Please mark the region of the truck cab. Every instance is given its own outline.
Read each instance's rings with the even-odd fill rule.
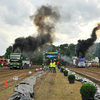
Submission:
[[[85,62],[84,58],[78,58],[78,62],[77,67],[85,67]]]
[[[23,69],[22,68],[22,61],[23,57],[22,57],[21,53],[11,53],[10,56],[10,69],[15,68]]]

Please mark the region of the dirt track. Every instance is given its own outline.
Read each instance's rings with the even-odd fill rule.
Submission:
[[[26,77],[29,76],[29,71],[33,71],[32,72],[34,71],[34,73],[36,68],[41,68],[41,66],[32,66],[32,67],[28,69],[18,70],[20,69],[11,70],[8,68],[0,68],[0,91],[4,89],[4,84],[6,79],[7,81],[8,86],[10,86],[16,83],[15,82],[13,79],[14,76],[17,76],[18,77],[18,81],[22,80],[23,78],[24,80],[24,75],[26,75]],[[96,78],[100,80],[100,68],[81,68],[67,67],[68,68],[73,70],[78,71],[85,74],[89,75]],[[99,84],[97,83],[99,85],[100,85],[100,81]]]
[[[98,80],[97,79],[99,80],[100,80],[100,68],[95,68],[91,67],[81,68],[69,67],[65,67],[71,69],[72,70],[80,72],[78,74],[82,75],[87,78],[91,80],[97,84],[100,85],[100,81],[96,81]],[[96,80],[91,78],[93,77],[96,78],[96,79]],[[86,75],[90,75],[87,77]],[[90,78],[89,76],[90,76],[91,76]],[[84,74],[83,75],[83,73],[84,73]]]
[[[39,79],[38,77],[36,84],[34,85],[35,99],[37,100],[50,100],[46,98],[49,98],[44,95],[47,93],[47,96],[53,97],[54,99],[55,100],[65,100],[66,97],[68,100],[81,100],[81,95],[79,93],[79,88],[80,90],[81,84],[81,83],[76,81],[75,84],[71,85],[71,88],[66,77],[64,77],[62,73],[59,72],[59,69],[58,71],[55,75],[55,73],[48,72],[48,71],[44,73],[43,74]],[[29,69],[19,70],[18,69],[14,70],[10,70],[9,68],[3,68],[1,69],[0,67],[0,89],[1,89],[0,91],[4,89],[4,83],[6,78],[7,80],[8,86],[10,86],[14,84],[14,82],[12,78],[14,77],[12,76],[18,76],[19,80],[23,79],[25,74],[26,74],[27,77],[29,75],[29,71],[35,71],[36,68],[40,68],[42,66],[33,66]],[[67,67],[67,68],[78,71],[82,73],[84,73],[90,75],[99,79],[100,79],[100,69],[94,68],[79,68]],[[74,87],[77,87],[78,87],[78,90],[76,90],[76,88],[75,89],[75,90],[74,89]],[[78,92],[76,94],[73,92],[76,91]],[[11,95],[7,96],[7,98],[11,97],[9,96]],[[63,97],[62,95],[65,93],[65,94]],[[42,98],[40,99],[36,99],[37,98]],[[6,99],[1,99],[4,100],[8,100]],[[65,91],[68,90],[69,87],[69,91]],[[41,91],[43,92],[41,95]],[[58,84],[59,82],[59,86]],[[60,94],[59,92],[60,90]],[[67,98],[69,97],[69,99]],[[80,84],[80,87],[79,86]],[[66,86],[66,89],[65,88]],[[73,90],[72,89],[73,87]],[[69,96],[68,95],[69,93]],[[64,96],[64,99],[63,98]],[[45,98],[47,99],[44,99]],[[75,98],[77,99],[74,99]]]
[[[41,66],[32,66],[31,68],[25,69],[19,70],[21,69],[16,69],[10,70],[10,68],[3,67],[5,68],[0,68],[0,91],[4,89],[5,80],[7,80],[7,85],[10,86],[16,83],[15,82],[13,79],[14,76],[17,76],[18,77],[18,81],[22,80],[23,78],[24,80],[24,75],[25,75],[27,76],[25,77],[30,76],[29,71],[32,71],[33,74],[33,70],[35,73],[36,69],[37,68],[41,68]]]

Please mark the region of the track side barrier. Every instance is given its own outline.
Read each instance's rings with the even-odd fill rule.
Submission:
[[[12,96],[7,100],[34,100],[34,96],[33,98],[34,94],[33,87],[34,86],[36,82],[36,78],[37,78],[43,75],[42,73],[44,73],[44,72],[49,70],[49,67],[47,67],[43,69],[35,74],[35,76],[33,76],[23,81],[16,85],[14,89],[15,91],[16,92],[12,94]]]

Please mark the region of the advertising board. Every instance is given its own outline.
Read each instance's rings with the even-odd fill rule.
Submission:
[[[58,59],[58,52],[45,52],[45,59]]]

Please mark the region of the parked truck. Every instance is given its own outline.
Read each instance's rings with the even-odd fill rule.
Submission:
[[[10,64],[9,59],[1,58],[0,59],[0,64],[4,63],[3,64],[4,66],[8,66]]]
[[[10,57],[10,69],[19,68],[20,69],[29,68],[31,65],[30,61],[27,57],[26,60],[23,60],[23,55],[20,53],[11,53],[9,59]]]

